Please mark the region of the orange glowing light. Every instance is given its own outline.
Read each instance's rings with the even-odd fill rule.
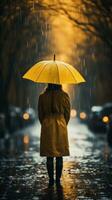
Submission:
[[[108,116],[104,116],[102,119],[102,120],[104,123],[108,123],[109,121],[109,117]]]
[[[79,53],[77,50],[77,44],[82,43],[85,39],[86,35],[80,29],[75,26],[73,26],[72,22],[68,17],[67,19],[66,14],[64,15],[60,13],[58,13],[58,15],[59,17],[52,16],[53,19],[51,25],[52,23],[52,30],[53,44],[55,48],[58,53],[57,58],[59,60],[73,64],[74,64],[74,62],[72,63],[71,56],[79,57]],[[68,6],[69,6],[70,10],[74,9],[73,8],[72,5],[72,1],[68,1],[66,0],[66,4],[64,0],[62,4]],[[80,18],[80,14],[75,13],[77,12],[72,11],[71,15],[74,15],[72,16],[74,19],[74,16],[79,19]],[[74,45],[72,44],[76,44],[76,48],[75,55],[74,54]],[[75,66],[76,65],[78,64],[77,61],[75,61]],[[77,1],[75,3],[78,2],[79,5],[79,1]],[[77,60],[78,59],[73,59],[75,60]],[[74,6],[74,2],[73,5]],[[78,34],[78,38],[77,36]],[[48,3],[48,0],[47,1]],[[64,45],[61,45],[62,44]]]
[[[86,119],[87,116],[85,112],[81,112],[80,115],[81,120],[82,119]]]
[[[70,114],[72,118],[77,116],[77,111],[75,109],[71,109],[71,114]]]
[[[28,120],[30,116],[29,115],[26,111],[23,115],[23,119],[26,120]]]
[[[28,144],[29,142],[29,136],[27,135],[26,134],[23,138],[23,140],[24,144]]]

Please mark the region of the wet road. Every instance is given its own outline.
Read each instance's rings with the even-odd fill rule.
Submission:
[[[86,125],[78,123],[78,120],[71,120],[68,127],[69,134],[70,152],[70,156],[64,158],[64,166],[62,180],[62,187],[58,188],[48,189],[47,184],[48,184],[48,180],[45,163],[45,158],[41,158],[39,155],[39,147],[40,127],[38,123],[30,127],[15,133],[10,137],[6,135],[5,139],[0,139],[0,200],[10,199],[13,200],[26,200],[24,199],[31,200],[50,200],[48,199],[70,200],[74,199],[78,200],[82,199],[87,200],[112,200],[112,155],[111,150],[108,146],[106,139],[106,135],[102,134],[95,134],[89,131]]]

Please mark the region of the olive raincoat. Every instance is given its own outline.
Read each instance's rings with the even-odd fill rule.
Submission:
[[[41,125],[41,130],[40,149],[40,156],[55,157],[68,156],[69,154],[68,134],[67,131],[67,125],[70,118],[70,102],[68,94],[66,93],[62,90],[50,90],[46,89],[46,91],[39,96],[38,107],[38,114]]]

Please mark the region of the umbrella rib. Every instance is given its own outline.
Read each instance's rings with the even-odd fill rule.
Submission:
[[[76,82],[77,84],[77,81],[73,74],[66,64],[65,62],[65,65],[72,75]]]
[[[57,63],[55,61],[56,67],[57,65],[58,76],[59,84],[60,82],[59,71],[59,69]]]
[[[37,78],[36,79],[37,82],[39,78],[43,70],[44,70],[48,63],[45,63],[45,64],[42,69]]]

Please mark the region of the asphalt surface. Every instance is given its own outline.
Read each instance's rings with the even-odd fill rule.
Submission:
[[[39,123],[35,124],[34,125],[18,131],[10,135],[6,134],[5,139],[0,139],[0,200],[45,200],[78,200],[82,199],[87,200],[112,200],[112,150],[108,147],[107,141],[106,134],[100,133],[101,134],[96,134],[89,131],[86,125],[82,124],[77,120],[71,120],[68,127],[69,136],[70,152],[70,157],[64,157],[64,164],[63,173],[61,181],[62,186],[58,189],[55,185],[53,188],[48,188],[48,178],[46,168],[46,159],[39,156],[39,147],[40,127]]]

